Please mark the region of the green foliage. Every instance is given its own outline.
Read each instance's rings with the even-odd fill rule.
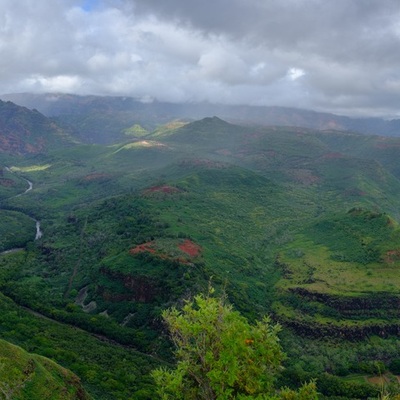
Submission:
[[[75,399],[84,400],[91,398],[84,390],[80,381],[77,376],[48,359],[37,355],[28,353],[22,349],[3,340],[0,340],[0,399],[13,399],[17,400],[28,399],[39,399],[50,398],[56,400],[71,400]]]
[[[10,249],[25,246],[30,241],[34,239],[36,231],[34,220],[21,212],[2,210],[0,208],[0,218],[1,222],[0,227],[0,252]]]
[[[19,307],[9,299],[0,294],[0,337],[14,344],[21,346],[26,351],[47,357],[69,369],[80,377],[85,388],[96,400],[119,400],[136,399],[135,394],[138,391],[142,393],[142,399],[151,400],[155,398],[154,384],[149,375],[150,371],[160,364],[164,365],[164,361],[136,351],[130,347],[124,347],[103,337],[99,337],[65,323],[61,323]],[[26,397],[28,399],[35,399],[53,398],[48,394],[44,396]],[[15,362],[17,352],[13,351],[9,358],[11,363]],[[8,347],[0,345],[0,357]],[[33,358],[30,353],[27,358]],[[143,397],[145,392],[148,397]],[[65,370],[61,369],[65,375]]]
[[[400,375],[400,359],[395,359],[389,364],[389,368],[391,372],[397,375]]]
[[[327,373],[318,376],[318,391],[322,393],[326,396],[345,396],[349,398],[363,399],[372,397],[373,398],[379,395],[379,388],[371,384],[366,383],[358,383],[347,381],[342,380],[339,378]]]
[[[149,133],[147,130],[140,125],[139,124],[135,124],[129,128],[125,129],[124,132],[125,135],[136,137],[140,137],[148,135]]]
[[[90,332],[154,355],[169,358],[168,346],[160,324],[161,310],[185,297],[202,290],[211,276],[217,287],[225,287],[230,302],[252,322],[273,309],[276,318],[294,328],[296,333],[283,346],[289,357],[280,386],[291,385],[292,389],[326,372],[340,377],[339,381],[326,379],[346,392],[347,379],[364,380],[370,367],[382,363],[389,366],[400,357],[397,338],[368,340],[372,334],[387,336],[399,327],[398,297],[400,254],[399,248],[400,192],[398,153],[398,139],[387,141],[371,137],[312,131],[301,128],[262,128],[233,126],[215,117],[184,125],[177,122],[161,128],[143,140],[111,146],[77,145],[30,157],[3,157],[5,165],[13,166],[14,175],[4,170],[5,185],[0,188],[2,215],[14,212],[12,219],[2,218],[0,239],[17,238],[26,250],[0,256],[0,290],[20,304],[59,322],[37,319],[18,308],[2,313],[0,326],[2,335],[32,351],[40,352],[73,369],[97,398],[126,399],[154,399],[154,382],[147,373],[162,361],[110,346],[102,347]],[[139,116],[123,112],[111,119],[106,111],[75,115],[73,122],[82,136],[91,131],[90,141],[108,143],[127,140],[124,130],[133,126],[133,133],[144,133],[135,123],[147,129],[155,128]],[[201,248],[200,256],[180,263],[177,244],[189,238]],[[34,224],[29,215],[40,219],[44,237],[33,243]],[[155,246],[156,252],[133,254],[129,251],[148,242]],[[19,174],[34,182],[33,191],[14,198],[27,188]],[[343,337],[363,339],[357,344],[343,341]],[[319,340],[305,342],[306,335],[312,335]],[[18,242],[9,240],[7,248]],[[171,193],[157,188],[172,188]],[[74,330],[68,324],[86,331]]]
[[[162,400],[173,399],[256,399],[316,399],[315,389],[312,385],[304,388],[298,393],[285,389],[277,396],[273,395],[276,376],[284,357],[277,334],[280,329],[278,325],[272,325],[269,319],[265,318],[252,325],[221,298],[212,297],[212,289],[207,296],[197,295],[192,302],[187,302],[180,312],[175,308],[163,311],[163,317],[168,326],[171,337],[176,347],[177,366],[175,370],[159,369],[152,372]]]
[[[355,208],[344,215],[332,217],[328,220],[319,221],[309,229],[308,234],[313,238],[316,243],[321,243],[329,247],[332,252],[332,258],[339,261],[349,261],[364,264],[380,261],[381,257],[381,251],[379,246],[386,245],[391,241],[393,233],[393,229],[388,216],[383,214]]]

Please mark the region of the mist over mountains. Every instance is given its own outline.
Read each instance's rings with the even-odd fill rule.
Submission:
[[[356,118],[295,108],[239,105],[226,105],[206,103],[170,103],[153,100],[146,102],[140,101],[132,97],[86,96],[81,96],[70,94],[38,94],[21,93],[0,95],[1,100],[10,101],[30,109],[35,109],[58,122],[66,127],[77,129],[80,133],[82,140],[91,142],[108,143],[117,142],[123,138],[122,131],[135,124],[141,124],[145,129],[151,130],[174,119],[195,120],[215,115],[228,121],[239,124],[269,126],[273,125],[302,127],[320,130],[330,129],[388,136],[400,136],[400,119],[387,120],[380,118]]]
[[[61,128],[53,121],[36,110],[31,110],[25,107],[19,106],[11,102],[4,102],[0,101],[0,147],[3,152],[15,154],[32,154],[44,152],[52,147],[71,144],[74,140]]]
[[[400,400],[400,51],[400,1],[244,0],[203,2],[186,0],[60,0],[56,1],[0,0],[0,398],[19,400],[252,400]],[[178,317],[200,314],[201,302],[190,311],[193,298],[219,306],[208,308],[201,322],[190,321],[180,334]]]

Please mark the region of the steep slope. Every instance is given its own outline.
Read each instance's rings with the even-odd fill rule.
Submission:
[[[36,108],[47,116],[52,117],[62,126],[72,131],[79,140],[86,143],[109,144],[119,143],[129,139],[139,131],[141,136],[145,130],[153,130],[159,125],[167,123],[176,118],[182,118],[182,107],[177,105],[157,102],[151,103],[143,102],[133,98],[122,97],[81,96],[65,94],[17,94],[0,96],[2,98],[30,108]]]
[[[51,148],[72,143],[72,139],[54,123],[36,110],[32,111],[20,106],[18,106],[10,102],[4,102],[0,101],[0,152],[15,155],[42,153]]]
[[[37,355],[28,353],[19,347],[0,339],[0,392],[5,399],[25,400],[41,399],[50,398],[56,400],[88,400],[91,398],[86,392],[77,376],[47,358]]]

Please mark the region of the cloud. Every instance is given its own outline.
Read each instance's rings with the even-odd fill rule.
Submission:
[[[191,0],[55,0],[44,2],[29,0],[0,0],[0,93],[28,91],[65,92],[122,95],[171,101],[204,101],[241,104],[276,105],[303,107],[352,115],[395,115],[400,105],[399,43],[400,39],[400,10],[396,0],[338,0],[332,3],[321,0],[286,0],[281,2],[260,0],[215,0],[211,3]]]

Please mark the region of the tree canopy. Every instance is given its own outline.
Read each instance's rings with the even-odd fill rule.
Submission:
[[[153,372],[160,396],[163,400],[176,399],[189,400],[193,399],[222,400],[236,399],[293,400],[310,400],[317,399],[314,383],[303,386],[297,393],[287,389],[278,391],[275,387],[276,376],[281,367],[284,355],[279,342],[278,334],[280,327],[271,323],[267,316],[253,325],[221,297],[214,297],[211,289],[209,294],[195,296],[193,301],[188,301],[180,311],[174,307],[163,312],[163,317],[168,327],[172,340],[176,347],[177,366],[175,370],[158,369]]]

